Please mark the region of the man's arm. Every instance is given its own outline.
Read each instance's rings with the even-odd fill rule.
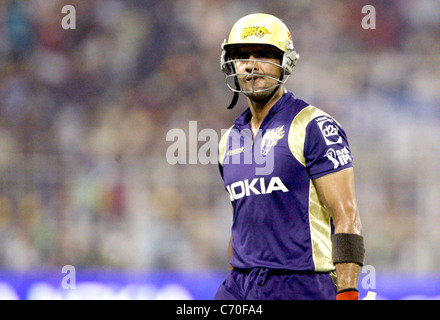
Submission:
[[[354,175],[353,168],[349,168],[315,179],[314,183],[320,198],[325,207],[329,210],[333,218],[335,229],[335,234],[347,234],[361,236],[361,230],[362,228],[358,209],[355,196],[354,179]],[[349,263],[335,263],[337,276],[337,292],[349,289],[357,289],[358,282],[361,269],[361,264],[351,262]]]

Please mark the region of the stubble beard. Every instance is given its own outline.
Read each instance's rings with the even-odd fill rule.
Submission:
[[[276,90],[277,87],[273,87],[274,84],[267,84],[267,86],[262,88],[254,88],[254,90],[252,90],[252,89],[254,85],[250,83],[249,87],[251,88],[246,88],[246,90],[243,90],[243,94],[248,98],[253,101],[261,101],[267,98],[272,94],[273,90]]]

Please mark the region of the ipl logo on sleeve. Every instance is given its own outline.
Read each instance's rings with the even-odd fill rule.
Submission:
[[[326,151],[325,157],[331,161],[333,163],[334,169],[336,169],[340,166],[343,166],[353,161],[352,160],[349,150],[345,147],[339,150],[335,150],[331,148]]]
[[[338,144],[342,142],[342,138],[339,134],[339,130],[338,127],[333,119],[325,116],[326,117],[321,117],[316,120],[319,127],[326,143],[328,145]]]

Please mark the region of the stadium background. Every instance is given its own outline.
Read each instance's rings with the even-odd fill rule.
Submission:
[[[36,0],[22,1],[2,0],[0,7],[0,297],[26,299],[51,298],[210,299],[227,271],[227,248],[231,218],[230,205],[216,165],[188,164],[170,165],[164,156],[170,144],[165,138],[170,129],[179,128],[187,132],[189,121],[197,121],[198,128],[226,129],[243,109],[244,101],[232,111],[225,110],[232,96],[219,69],[220,45],[237,19],[248,13],[267,12],[283,18],[292,32],[294,44],[302,57],[287,85],[296,95],[332,114],[346,128],[355,160],[356,188],[368,251],[366,263],[374,268],[375,278],[369,289],[385,299],[440,298],[440,236],[439,229],[440,159],[439,155],[440,85],[440,3],[436,0],[351,1],[347,0],[292,1],[164,0],[151,1],[117,0]],[[76,30],[63,30],[61,8],[67,3],[76,7]],[[373,5],[376,10],[376,30],[364,30],[361,26],[363,5]],[[73,265],[76,271],[76,290],[61,289],[64,265]]]

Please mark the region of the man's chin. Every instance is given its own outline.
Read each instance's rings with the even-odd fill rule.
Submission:
[[[250,92],[243,92],[246,96],[248,98],[253,101],[260,101],[265,99],[269,97],[273,89],[272,87],[272,90],[268,89],[260,91],[254,92],[248,91]],[[261,90],[260,88],[259,90]]]

